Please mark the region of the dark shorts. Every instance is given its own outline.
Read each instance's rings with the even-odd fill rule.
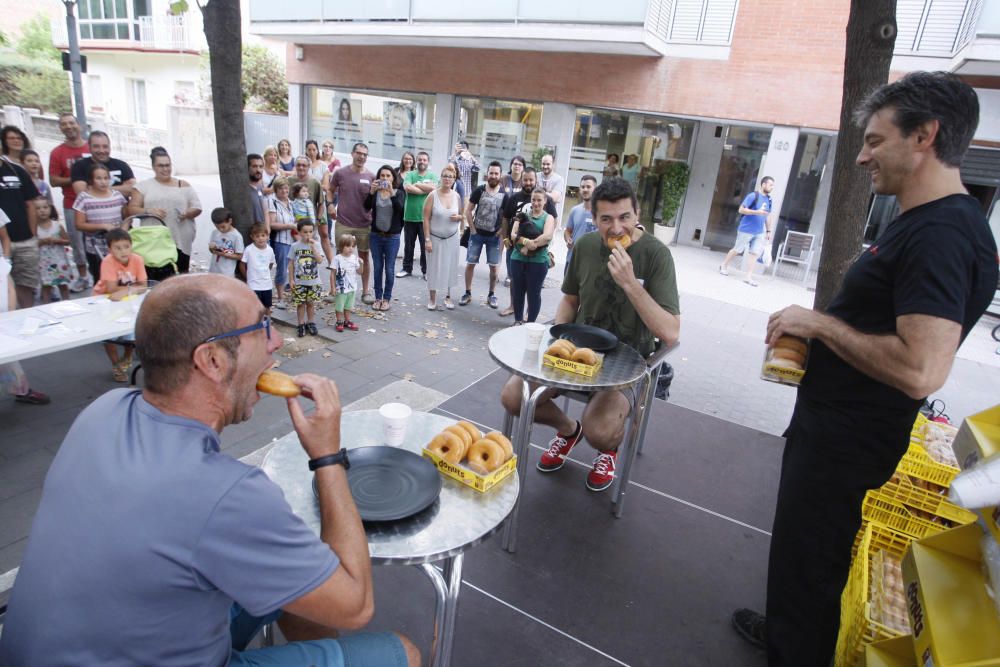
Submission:
[[[272,290],[253,290],[262,304],[266,308],[270,309],[272,306]]]

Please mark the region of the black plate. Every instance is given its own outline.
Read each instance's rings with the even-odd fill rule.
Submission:
[[[349,451],[350,468],[347,472],[349,486],[356,505],[363,521],[392,521],[402,519],[418,513],[432,505],[439,496],[442,485],[441,475],[430,461],[415,453],[399,448],[387,446],[374,446],[353,449]],[[316,489],[314,480],[314,494]]]
[[[618,339],[614,334],[594,326],[572,323],[565,323],[553,326],[550,330],[550,334],[555,338],[567,339],[578,347],[587,347],[600,352],[609,352],[615,349],[618,343]]]

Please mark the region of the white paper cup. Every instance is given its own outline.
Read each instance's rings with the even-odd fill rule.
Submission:
[[[548,328],[542,324],[532,322],[524,325],[527,336],[527,349],[532,350],[537,350],[540,346],[544,335]]]
[[[403,443],[405,436],[407,424],[412,411],[410,407],[401,403],[388,403],[383,405],[379,408],[379,412],[383,420],[383,437],[385,445],[395,446],[399,446]]]

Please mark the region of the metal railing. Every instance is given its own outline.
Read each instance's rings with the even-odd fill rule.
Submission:
[[[198,21],[192,19],[186,15],[178,16],[139,16],[133,20],[125,19],[80,19],[81,40],[84,44],[95,41],[104,42],[120,42],[146,49],[170,51],[201,51],[207,49],[205,38]],[[53,45],[66,49],[68,43],[65,17],[52,18],[50,22]],[[103,26],[112,26],[116,28],[110,32],[108,38],[95,38],[90,36],[95,34],[94,28]],[[121,24],[129,27],[127,32],[117,29]]]

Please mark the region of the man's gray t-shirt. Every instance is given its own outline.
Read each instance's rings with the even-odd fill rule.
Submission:
[[[226,665],[230,657],[229,611],[234,601],[255,616],[264,616],[315,589],[333,574],[340,561],[291,510],[278,487],[260,470],[220,453],[218,433],[198,421],[165,414],[144,400],[139,390],[118,389],[104,394],[82,412],[71,427],[49,471],[22,565],[12,592],[0,647],[0,665]]]

